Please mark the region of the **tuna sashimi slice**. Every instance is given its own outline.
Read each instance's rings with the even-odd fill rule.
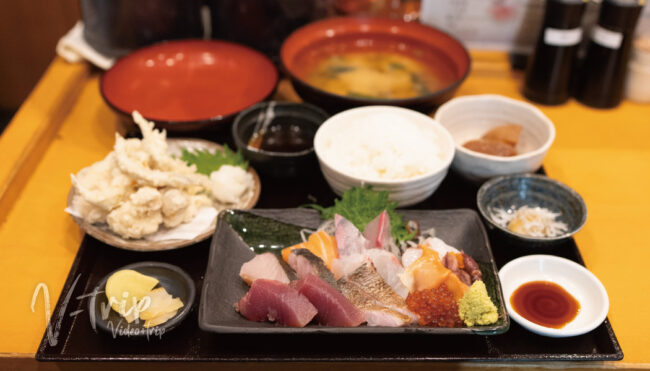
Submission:
[[[256,279],[252,284],[250,289],[239,302],[235,304],[235,309],[243,316],[249,320],[259,322],[267,320],[294,327],[303,327],[311,321],[317,314],[317,310],[306,297],[302,295],[295,289],[286,284],[274,280],[260,279]]]
[[[288,284],[290,281],[286,273],[282,267],[276,255],[270,252],[257,255],[249,261],[243,264],[240,270],[240,276],[246,283],[250,284],[257,279],[265,279],[276,280]]]
[[[334,218],[336,230],[335,234],[339,257],[349,256],[355,254],[362,254],[366,248],[367,242],[366,238],[361,233],[354,224],[339,214],[335,214]]]
[[[351,303],[346,297],[323,280],[312,274],[307,274],[305,277],[297,281],[292,282],[291,285],[295,288],[303,295],[317,308],[318,312],[315,319],[322,325],[344,327],[355,327],[365,322],[364,314]]]

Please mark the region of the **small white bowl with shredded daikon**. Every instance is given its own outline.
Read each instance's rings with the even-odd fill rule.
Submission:
[[[397,202],[400,207],[412,205],[422,201],[430,196],[438,187],[447,174],[455,152],[453,139],[448,131],[431,117],[409,109],[390,106],[369,106],[346,110],[331,117],[321,125],[314,138],[314,148],[324,177],[336,194],[341,195],[349,188],[370,185],[374,190],[389,191],[389,199]]]

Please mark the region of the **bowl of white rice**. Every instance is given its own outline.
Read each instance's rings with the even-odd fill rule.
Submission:
[[[409,109],[390,106],[368,106],[346,110],[331,117],[320,126],[314,138],[314,148],[324,177],[336,194],[341,195],[349,188],[370,185],[374,190],[389,191],[389,199],[396,201],[400,207],[412,205],[422,201],[430,196],[438,187],[447,174],[450,165],[454,156],[454,142],[449,132],[431,117]]]

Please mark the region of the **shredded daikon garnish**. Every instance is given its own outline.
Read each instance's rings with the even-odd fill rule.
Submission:
[[[508,210],[492,208],[492,218],[497,224],[515,233],[531,237],[555,237],[563,234],[568,230],[568,226],[564,223],[555,219],[561,215],[545,208],[523,206],[518,209],[508,209]]]

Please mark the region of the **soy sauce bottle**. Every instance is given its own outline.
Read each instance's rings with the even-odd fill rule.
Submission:
[[[634,30],[645,0],[603,0],[599,16],[598,24],[593,28],[585,59],[581,68],[576,87],[575,96],[582,103],[589,106],[599,108],[614,108],[621,102],[624,92],[624,83]]]
[[[542,28],[539,35],[535,50],[527,66],[522,94],[528,99],[541,104],[556,105],[566,102],[570,96],[571,76],[577,51],[581,41],[583,32],[581,26],[582,17],[585,10],[587,0],[547,0]]]

